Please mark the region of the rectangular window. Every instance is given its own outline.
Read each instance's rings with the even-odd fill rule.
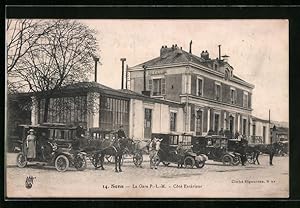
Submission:
[[[49,102],[48,111],[47,122],[53,123],[57,123],[74,124],[78,122],[85,124],[86,124],[87,118],[87,100],[86,96],[75,96],[73,97],[66,97],[50,98]],[[40,106],[39,110],[40,120],[39,122],[41,123],[45,122],[43,120],[45,104],[45,99],[40,100]]]
[[[256,126],[257,125],[253,124],[252,128],[253,134],[252,132],[253,136],[256,136]]]
[[[177,114],[174,112],[170,112],[170,131],[176,131],[176,118]]]
[[[173,145],[178,145],[178,136],[176,135],[170,135],[170,144]]]
[[[196,112],[196,135],[201,135],[202,133],[202,112],[203,111],[199,110]]]
[[[151,83],[152,87],[151,85],[152,90],[152,94],[153,96],[157,96],[164,95],[165,93],[165,88],[166,82],[165,84],[165,79],[161,78],[162,79],[154,79],[151,81],[152,85]],[[150,89],[150,85],[149,83],[149,87]]]
[[[119,128],[120,125],[123,125],[126,135],[128,135],[129,129],[129,113],[127,109],[128,109],[129,101],[120,99],[107,97],[105,96],[101,96],[100,101],[100,111],[99,124],[101,128],[106,129],[110,129],[110,130]]]
[[[182,142],[182,145],[185,146],[190,146],[191,144],[192,137],[191,136],[187,136],[183,135],[184,136],[180,136],[179,141],[180,142]]]
[[[216,100],[220,101],[221,99],[221,85],[217,83],[215,85],[215,96]]]
[[[230,94],[231,100],[231,104],[236,104],[236,90],[235,89],[231,89]]]
[[[248,108],[248,93],[245,93],[244,91],[243,98],[243,107]]]
[[[203,94],[203,80],[201,78],[197,78],[197,96],[202,96]]]

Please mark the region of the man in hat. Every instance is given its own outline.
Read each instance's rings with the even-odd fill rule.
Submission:
[[[29,134],[26,139],[27,156],[28,159],[34,159],[36,156],[36,136],[34,135],[34,131],[35,130],[31,129],[29,130]]]
[[[184,160],[185,150],[183,146],[183,142],[181,141],[180,141],[176,149],[178,159],[177,157],[177,163],[178,167],[176,168],[182,168],[182,166],[184,162]]]
[[[151,141],[149,145],[149,151],[150,155],[149,153],[150,161],[150,168],[153,169],[153,168],[157,169],[158,165],[157,161],[158,153],[158,152],[160,148],[160,143],[162,140],[163,139],[159,139],[155,137],[151,140]]]
[[[123,128],[123,124],[122,126],[121,124],[117,132],[118,136],[118,138],[126,138],[126,136],[125,132]]]

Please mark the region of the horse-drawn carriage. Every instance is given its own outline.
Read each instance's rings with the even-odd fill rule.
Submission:
[[[192,136],[190,135],[185,134],[181,135],[171,134],[152,134],[153,139],[154,137],[162,139],[158,153],[157,163],[161,162],[166,166],[167,166],[171,163],[175,163],[179,166],[177,167],[184,165],[184,167],[189,168],[187,167],[192,168],[195,166],[198,168],[203,168],[207,159],[206,155],[202,154],[197,154],[192,151],[191,147],[191,140]]]
[[[198,154],[204,154],[208,156],[208,159],[219,162],[223,162],[224,165],[238,165],[240,162],[240,154],[235,151],[231,150],[228,149],[228,138],[224,137],[220,135],[211,135],[207,136],[196,136],[192,137],[192,151]]]
[[[21,150],[17,156],[16,162],[18,167],[24,168],[28,164],[38,164],[55,166],[56,170],[60,172],[66,171],[70,166],[74,167],[78,170],[84,170],[87,164],[86,162],[85,153],[72,148],[72,140],[75,134],[76,128],[72,127],[68,127],[64,125],[45,124],[43,125],[21,125],[19,126],[21,130],[19,137],[21,141]],[[32,158],[28,158],[28,148],[26,144],[26,140],[29,130],[34,132],[36,141],[34,141],[35,145],[34,151],[36,156]]]
[[[113,163],[118,164],[119,170],[117,171],[117,165],[116,168],[116,172],[121,171],[121,166],[125,158],[124,156],[131,156],[134,164],[139,167],[143,161],[143,155],[142,149],[138,149],[138,142],[128,138],[120,137],[119,132],[115,130],[109,130],[98,128],[91,128],[88,132],[88,136],[83,137],[74,142],[75,146],[81,151],[85,152],[87,156],[90,160],[93,165],[96,169],[100,168],[103,169],[104,159],[106,159],[109,163]]]

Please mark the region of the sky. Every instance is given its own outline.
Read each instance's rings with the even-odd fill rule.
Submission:
[[[268,119],[269,108],[271,112],[271,120],[284,121],[288,122],[289,116],[289,78],[289,47],[288,20],[126,20],[79,20],[97,31],[97,38],[100,48],[99,55],[101,60],[101,64],[98,68],[98,82],[113,88],[120,89],[121,83],[121,58],[126,58],[125,64],[131,67],[159,56],[161,46],[166,45],[170,47],[172,44],[176,44],[184,50],[189,52],[189,44],[192,39],[192,53],[199,56],[202,50],[208,50],[211,58],[216,58],[218,55],[218,44],[222,45],[221,50],[222,55],[228,55],[230,64],[234,69],[233,73],[246,81],[255,85],[253,92],[253,111],[252,115],[265,119]]]

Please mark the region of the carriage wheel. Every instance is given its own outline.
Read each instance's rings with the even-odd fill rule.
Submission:
[[[21,154],[20,152],[17,156],[16,162],[18,167],[23,168],[27,165],[27,163],[25,155],[21,152]]]
[[[166,165],[166,167],[170,165],[170,163],[168,162],[162,161],[164,162],[162,162],[165,167]]]
[[[187,156],[186,158],[185,156],[184,163],[185,168],[193,168],[194,164],[195,166],[195,161],[193,157],[189,156]]]
[[[240,164],[241,162],[241,158],[238,156],[236,156],[232,158],[232,165],[236,166]]]
[[[77,170],[82,171],[86,169],[87,165],[86,157],[84,156],[77,155],[74,160],[74,166]]]
[[[95,168],[99,168],[101,166],[100,163],[100,154],[93,154],[91,158],[90,157],[91,162]]]
[[[55,166],[57,170],[57,171],[62,172],[66,171],[68,169],[69,165],[69,159],[64,155],[59,155],[55,160]]]
[[[222,161],[224,165],[231,165],[233,160],[232,156],[228,155],[224,155],[222,159]]]
[[[143,155],[140,153],[138,153],[134,155],[133,158],[133,163],[136,164],[134,165],[138,167],[141,166],[141,165],[143,161]]]

